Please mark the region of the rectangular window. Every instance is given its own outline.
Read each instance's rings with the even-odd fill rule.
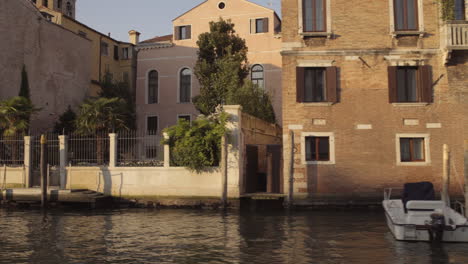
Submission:
[[[397,90],[398,102],[418,102],[417,79],[417,67],[399,67],[397,70]]]
[[[326,89],[325,68],[306,68],[304,76],[304,102],[326,102]]]
[[[260,18],[256,19],[251,19],[250,22],[250,33],[253,34],[261,33],[265,33],[269,32],[269,19],[267,18]]]
[[[84,32],[80,30],[78,31],[78,35],[79,35],[83,37],[87,37],[87,34]]]
[[[57,8],[60,9],[62,8],[62,0],[58,0],[57,3]]]
[[[302,4],[303,12],[303,32],[326,32],[326,0],[303,0]]]
[[[106,56],[108,56],[109,53],[108,48],[108,44],[105,42],[101,42],[101,55]]]
[[[465,0],[455,0],[455,7],[454,16],[455,20],[465,20]]]
[[[190,123],[191,123],[191,116],[189,115],[179,115],[178,118],[178,120],[184,120]]]
[[[175,32],[175,39],[178,40],[191,39],[191,26],[189,25],[185,25],[187,26],[179,26],[175,27],[174,34]]]
[[[48,0],[43,0],[42,3],[43,1],[43,6],[48,7]]]
[[[425,158],[425,139],[423,138],[402,138],[404,137],[400,138],[400,161],[403,162],[422,162],[426,161]]]
[[[396,31],[413,31],[418,30],[418,0],[394,0],[395,26]]]
[[[432,103],[432,78],[429,66],[425,65],[424,66],[406,67],[389,66],[389,87],[390,103],[417,103],[421,102],[428,103]]]
[[[150,135],[157,135],[158,127],[158,117],[156,116],[151,116],[147,117],[147,134]]]
[[[129,49],[127,46],[126,48],[122,48],[122,59],[125,60],[129,59]]]
[[[317,137],[313,136],[311,137],[307,137],[305,138],[306,156],[306,161],[330,161],[330,148],[329,137]]]
[[[116,45],[114,45],[114,60],[119,60],[119,47]]]
[[[333,103],[337,102],[337,87],[338,83],[337,72],[337,67],[296,67],[297,74],[296,78],[297,92],[297,102],[309,103],[324,102],[328,102]]]

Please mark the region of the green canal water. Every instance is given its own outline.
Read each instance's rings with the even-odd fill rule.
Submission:
[[[46,214],[36,211],[9,211],[0,209],[0,263],[193,263],[385,263],[397,264],[430,263],[468,263],[468,244],[444,244],[436,247],[428,243],[419,243],[396,242],[386,227],[383,212],[351,211],[342,212],[320,211],[292,212],[231,212],[225,213],[210,211],[184,210],[134,210],[130,209],[107,211],[50,211]]]

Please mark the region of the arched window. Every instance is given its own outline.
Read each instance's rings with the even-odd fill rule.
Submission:
[[[179,94],[179,102],[182,103],[187,103],[191,101],[191,77],[192,73],[190,69],[189,68],[185,68],[180,71],[180,82],[179,89],[180,87]]]
[[[257,65],[252,66],[251,71],[251,81],[254,83],[252,84],[257,84],[259,88],[264,88],[264,70],[262,66],[257,64]]]
[[[158,103],[158,91],[159,79],[158,72],[155,70],[153,70],[148,73],[148,104],[153,104]]]
[[[66,8],[66,12],[68,16],[72,17],[73,16],[72,5],[70,2],[67,2]]]

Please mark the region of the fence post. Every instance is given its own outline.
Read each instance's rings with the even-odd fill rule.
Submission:
[[[67,136],[63,135],[59,135],[59,143],[60,163],[60,189],[65,189],[66,187],[66,168],[68,156],[68,145]]]
[[[170,148],[169,144],[164,144],[164,167],[170,167]],[[164,139],[167,140],[169,139],[169,135],[165,132],[163,134]]]
[[[449,193],[450,177],[450,152],[449,148],[447,144],[443,144],[443,176],[442,195],[442,199],[447,206],[450,206],[450,197]]]
[[[44,209],[47,203],[48,187],[48,174],[47,176],[48,171],[47,140],[46,136],[45,135],[41,135],[40,141],[41,147],[40,153],[41,153],[40,159],[40,163],[41,185],[41,205]]]
[[[464,140],[464,172],[465,178],[464,176],[465,184],[465,195],[464,193],[465,201],[465,216],[468,217],[468,140]]]
[[[223,208],[226,208],[228,204],[227,195],[228,197],[228,187],[227,189],[228,184],[227,182],[228,178],[228,174],[227,169],[228,169],[227,162],[227,154],[228,156],[227,146],[226,135],[224,134],[221,139],[221,167],[221,174],[222,180],[221,178],[222,188],[222,192],[221,201]]]
[[[25,180],[24,184],[27,188],[31,187],[31,182],[30,184],[31,179],[32,163],[32,137],[30,136],[25,136],[24,139],[24,158],[25,176]]]
[[[114,168],[112,167],[116,167],[117,155],[117,134],[113,133],[109,134],[109,155],[109,167]]]

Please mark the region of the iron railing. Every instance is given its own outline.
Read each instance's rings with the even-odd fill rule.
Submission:
[[[137,167],[152,166],[162,167],[164,162],[164,147],[161,143],[161,137],[155,133],[139,133],[135,131],[122,131],[117,134],[117,166]]]
[[[13,136],[6,136],[8,137],[0,136],[0,165],[5,165],[11,167],[18,167],[23,166],[24,162],[24,135],[15,135]]]
[[[70,134],[68,137],[68,159],[69,163],[73,166],[101,166],[109,164],[109,137],[108,133],[98,133],[94,135],[90,135]]]

